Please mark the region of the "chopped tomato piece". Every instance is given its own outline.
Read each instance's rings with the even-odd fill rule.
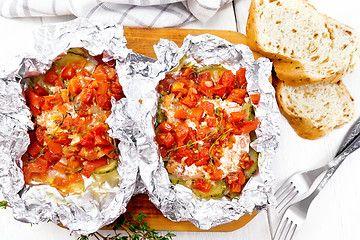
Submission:
[[[158,133],[157,136],[157,140],[160,145],[166,145],[167,148],[169,148],[173,146],[175,142],[175,138],[174,137],[171,133],[167,132],[169,133]]]
[[[79,153],[79,157],[80,156],[87,160],[92,160],[90,161],[98,159],[98,153],[95,148],[82,147]]]
[[[63,127],[71,126],[73,122],[73,118],[70,116],[66,116],[68,117],[65,117],[63,121],[62,126]]]
[[[165,121],[161,123],[158,127],[160,131],[165,132],[170,132],[173,128],[173,126],[169,123]]]
[[[29,88],[26,91],[26,97],[30,105],[34,106],[35,108],[40,109],[44,104],[44,97],[41,96],[37,94]]]
[[[44,155],[44,158],[51,163],[57,161],[61,159],[61,155],[52,153],[52,152],[47,150]]]
[[[244,89],[233,89],[230,93],[228,97],[227,96],[227,100],[235,102],[241,105],[243,102],[244,104],[244,98],[246,94],[246,90]]]
[[[62,97],[60,95],[56,95],[54,96],[44,96],[44,101],[45,99],[44,105],[42,107],[43,110],[49,110],[54,109],[52,108],[56,105],[59,105],[63,103]]]
[[[115,62],[113,67],[112,67],[108,65],[104,65],[104,68],[108,78],[110,81],[114,81],[117,75],[116,71],[114,67],[115,67]]]
[[[60,161],[58,161],[53,167],[54,170],[56,170],[61,173],[65,173],[66,169],[66,165]]]
[[[89,148],[93,148],[95,145],[94,140],[95,142],[95,136],[93,132],[92,131],[87,133],[86,134],[83,138],[81,142],[81,146],[82,145]]]
[[[239,182],[235,181],[236,182],[232,182],[230,185],[230,192],[235,193],[240,193],[242,188],[241,184]]]
[[[251,100],[254,105],[257,105],[259,103],[260,99],[260,94],[254,94],[250,95]]]
[[[208,128],[209,127],[213,127],[217,126],[217,121],[215,117],[208,117],[206,120]]]
[[[76,73],[75,69],[71,66],[65,66],[63,67],[62,68],[61,73],[61,77],[64,79],[68,80],[72,78],[76,75]]]
[[[201,73],[198,78],[198,81],[201,82],[203,80],[210,80],[210,72],[206,71],[208,72]]]
[[[190,116],[191,118],[195,118],[198,121],[200,121],[202,117],[204,112],[203,108],[199,107],[195,107],[197,108],[193,108],[192,111],[191,115]]]
[[[199,89],[198,87],[199,92],[203,93],[204,95],[210,98],[212,98],[213,92],[213,85],[214,85],[212,81],[210,80],[202,80],[200,83]]]
[[[213,103],[206,101],[202,101],[200,105],[200,107],[202,107],[206,113],[212,116],[214,115],[214,109],[215,105]]]
[[[171,87],[171,93],[178,94],[180,93],[184,95],[187,93],[187,89],[184,88],[184,85],[186,85],[182,82],[176,82],[172,84]]]
[[[190,75],[194,72],[193,71],[190,67],[187,67],[181,74],[182,77],[189,78],[191,79],[193,75]]]
[[[201,128],[197,131],[196,136],[197,140],[199,140],[203,139],[208,136],[212,135],[211,129],[208,127],[204,128]]]
[[[189,128],[187,124],[185,122],[174,129],[175,133],[175,138],[178,145],[183,145],[186,138],[189,132]]]
[[[72,140],[68,138],[68,133],[66,132],[57,132],[55,135],[54,142],[56,143],[65,144],[69,144],[71,141]]]
[[[216,181],[220,181],[222,179],[223,171],[220,169],[216,168],[211,174],[211,180]]]
[[[28,147],[28,151],[31,156],[34,157],[40,153],[43,147],[37,142],[32,142]]]
[[[240,69],[236,71],[236,79],[237,83],[240,88],[244,88],[245,83],[246,85],[246,80],[245,75],[246,69],[244,68],[240,68]]]
[[[106,165],[107,163],[107,161],[105,157],[104,157],[94,161],[85,161],[84,164],[84,170],[83,168],[82,173],[85,177],[89,178],[95,169]]]
[[[35,132],[37,141],[42,145],[44,145],[44,144],[45,128],[44,128],[40,126],[38,127],[37,128]]]
[[[68,88],[70,93],[73,95],[76,95],[80,93],[82,89],[82,84],[80,78],[76,77],[75,77],[71,79],[70,79]]]
[[[55,177],[52,184],[57,187],[63,191],[67,188],[69,187],[69,183],[68,179],[61,177],[57,177],[59,176]]]
[[[109,95],[105,95],[106,94],[102,95],[96,95],[97,105],[106,110],[110,110],[111,108],[111,104]]]
[[[235,77],[231,70],[226,70],[222,75],[218,83],[226,87],[227,89],[231,91],[234,87],[235,89]]]
[[[27,171],[31,173],[43,173],[47,171],[49,167],[49,164],[47,160],[42,157],[40,157],[35,160],[27,163],[25,167],[25,171]]]
[[[97,125],[91,130],[97,134],[105,134],[108,129],[107,126],[107,124],[99,124]]]
[[[234,112],[230,113],[231,117],[232,117],[233,121],[242,121],[247,115],[247,113],[242,111],[238,112]]]
[[[185,119],[189,118],[189,115],[182,109],[177,109],[174,115],[175,118],[181,119]]]
[[[258,122],[257,120],[253,121],[241,122],[235,124],[237,133],[235,134],[239,134],[244,133],[246,134],[249,133],[257,128]]]
[[[54,140],[46,136],[45,137],[44,139],[50,150],[52,152],[56,154],[62,154],[63,147],[59,143],[55,143]]]
[[[110,89],[111,87],[111,92],[115,94],[119,94],[123,92],[122,87],[119,82],[120,81],[116,81],[112,83]]]
[[[42,87],[37,83],[36,83],[34,87],[34,92],[39,95],[42,96],[48,95],[48,92]]]
[[[201,97],[194,88],[190,88],[187,93],[186,97],[181,100],[181,103],[191,108],[195,107],[200,99]]]
[[[93,79],[94,77],[96,81],[102,82],[106,82],[108,79],[107,73],[106,72],[106,68],[105,70],[104,65],[101,64],[97,66],[92,75]]]
[[[199,154],[199,160],[196,162],[195,163],[196,166],[204,165],[208,163],[208,161],[210,158],[209,152],[209,148],[208,147],[204,147],[200,149]]]
[[[193,185],[193,188],[203,192],[206,193],[208,193],[211,189],[212,186],[211,183],[202,179],[197,179]]]
[[[95,135],[94,142],[95,146],[105,146],[109,145],[109,142],[106,140],[104,135]]]
[[[87,103],[91,101],[93,97],[93,91],[94,93],[93,89],[89,88],[85,88],[81,91],[80,96],[80,100],[83,102]]]
[[[51,70],[47,72],[45,76],[44,82],[47,83],[54,84],[59,78],[58,74],[53,70]]]
[[[104,82],[98,82],[98,87],[96,91],[96,94],[99,95],[103,95],[107,94],[108,89],[109,85],[108,83]]]
[[[214,94],[218,95],[218,96],[222,97],[224,96],[226,91],[226,87],[220,84],[217,84],[212,90]]]

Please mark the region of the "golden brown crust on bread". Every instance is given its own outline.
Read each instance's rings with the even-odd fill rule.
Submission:
[[[340,81],[336,83],[320,83],[299,87],[291,87],[282,81],[278,81],[275,86],[277,103],[281,112],[298,135],[303,138],[311,140],[317,139],[325,135],[330,131],[350,121],[354,117],[355,108],[352,97],[344,84]],[[329,99],[329,102],[322,102],[316,98],[315,92],[319,92],[321,94],[327,91],[333,95],[329,96],[337,98],[335,100]],[[296,98],[304,101],[304,104],[300,106],[301,104],[291,105],[292,102],[296,103]],[[297,95],[289,94],[293,89]],[[320,111],[324,117],[316,116]],[[339,112],[334,111],[335,107]],[[329,117],[331,121],[325,119]],[[312,88],[312,90],[307,90],[308,88]]]
[[[249,15],[246,29],[248,41],[247,42],[250,48],[273,60],[276,73],[281,80],[292,86],[297,86],[319,82],[336,82],[342,79],[343,74],[350,72],[359,58],[360,52],[360,39],[353,29],[335,20],[317,12],[315,8],[303,0],[290,0],[290,4],[283,0],[252,0],[249,10]],[[315,20],[309,19],[308,14],[317,19]],[[291,5],[298,5],[299,9],[295,8]],[[309,27],[304,25],[309,23]],[[277,13],[279,16],[273,16]],[[322,27],[315,27],[318,25]],[[269,31],[263,29],[270,29]]]

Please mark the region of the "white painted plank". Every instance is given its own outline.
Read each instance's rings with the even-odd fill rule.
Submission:
[[[357,151],[345,161],[319,195],[314,201],[309,211],[307,219],[300,231],[294,236],[294,240],[301,239],[326,239],[330,240],[341,239],[360,239],[360,231],[358,227],[358,218],[360,211],[356,204],[360,201],[360,192],[357,186],[359,182],[359,176],[357,173],[360,163],[358,159],[360,156],[360,151]],[[284,117],[281,121],[282,126],[280,147],[277,154],[277,157],[273,164],[274,174],[276,178],[276,186],[293,173],[300,170],[309,169],[323,164],[330,160],[334,155],[344,136],[351,124],[348,124],[341,128],[333,131],[327,136],[315,141],[304,140],[298,137],[289,125]],[[358,15],[359,4],[352,0],[345,0],[341,2],[334,0],[309,0],[319,11],[348,25],[360,32],[360,23]],[[359,108],[360,104],[360,67],[358,63],[355,71],[343,79],[355,101],[356,107]],[[245,33],[247,14],[246,10],[251,2],[250,0],[235,0],[235,8],[238,27],[238,31]],[[276,226],[279,218],[272,216],[272,231]],[[358,109],[356,119],[359,115]]]

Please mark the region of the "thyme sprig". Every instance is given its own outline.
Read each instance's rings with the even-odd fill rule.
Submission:
[[[146,222],[144,221],[145,215],[140,213],[134,217],[132,213],[128,213],[123,215],[119,218],[111,225],[115,235],[108,235],[104,236],[104,235],[98,232],[92,233],[88,235],[79,237],[78,240],[90,240],[90,237],[94,237],[98,240],[141,240],[139,239],[148,240],[156,239],[159,240],[171,240],[176,235],[169,231],[163,236],[159,234],[156,230],[150,228]],[[124,230],[127,236],[122,236],[122,233],[119,233],[118,230]]]
[[[7,201],[3,200],[4,201],[0,201],[0,208],[5,209],[8,207],[11,207],[9,206]]]
[[[46,147],[43,147],[40,151],[37,157],[32,159],[29,159],[29,162],[34,162],[44,154],[44,151]]]
[[[181,146],[170,149],[167,151],[168,153],[174,151],[179,150],[177,149],[187,148],[191,149],[191,147],[192,147],[196,144],[211,138],[212,137],[218,132],[216,131],[214,132],[208,132],[205,137],[199,140],[195,141],[194,142],[190,141],[186,144]]]
[[[89,240],[93,238],[100,240],[172,240],[176,236],[170,229],[165,235],[161,235],[160,233],[153,229],[151,229],[145,221],[146,216],[144,214],[140,213],[136,215],[132,213],[122,214],[113,224],[107,226],[114,231],[113,235],[109,234],[105,236],[98,231],[87,235],[82,235],[76,240]],[[0,201],[0,208],[5,209],[9,206],[7,201],[3,200],[4,201]],[[117,230],[124,230],[126,234],[125,237]],[[50,219],[46,222],[52,222]]]
[[[219,143],[219,142],[225,138],[227,134],[233,130],[234,129],[228,129],[228,130],[220,134],[220,135],[211,145],[209,149],[209,152],[210,160],[212,164],[215,164],[215,160],[214,157],[211,152],[212,152],[213,147]]]

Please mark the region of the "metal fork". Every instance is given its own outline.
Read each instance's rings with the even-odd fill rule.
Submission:
[[[301,199],[287,207],[275,233],[274,240],[279,240],[286,239],[291,240],[295,232],[302,224],[306,218],[309,207],[313,200],[323,188],[347,156],[356,150],[360,147],[360,127],[360,119],[359,118],[355,124],[352,127],[346,137],[341,147],[343,150],[338,152],[334,159],[328,164],[325,166],[329,167],[324,176],[320,182],[317,186],[314,191],[308,193],[301,197]]]
[[[308,192],[311,188],[314,182],[321,174],[333,166],[331,161],[325,165],[321,167],[312,170],[304,171],[300,171],[295,173],[286,180],[278,189],[274,194],[277,201],[277,204],[275,208],[278,213],[282,214],[289,205],[298,201],[302,199],[304,194]],[[347,133],[335,157],[335,158],[339,156],[345,149],[347,147],[352,143],[356,136],[360,134],[360,117],[352,126]]]

